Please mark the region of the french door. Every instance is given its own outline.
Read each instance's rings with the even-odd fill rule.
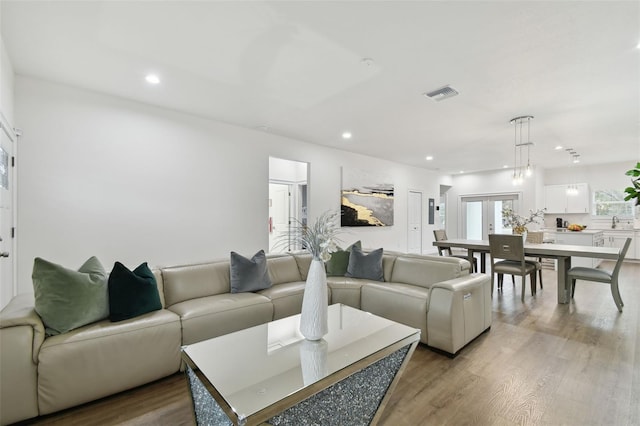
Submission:
[[[502,212],[503,208],[508,207],[516,211],[518,210],[518,202],[519,196],[515,193],[504,194],[485,196],[465,196],[461,197],[461,203],[462,223],[461,230],[462,238],[479,240],[488,239],[488,235],[494,233],[510,233],[511,229],[503,226],[502,217]]]

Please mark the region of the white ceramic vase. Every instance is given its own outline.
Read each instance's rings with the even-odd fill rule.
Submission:
[[[328,331],[328,296],[326,278],[326,273],[323,261],[319,259],[313,259],[308,273],[304,293],[301,313],[300,328],[301,334],[308,340],[320,340]]]

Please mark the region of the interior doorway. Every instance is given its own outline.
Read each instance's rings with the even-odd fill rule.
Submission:
[[[14,148],[17,136],[0,111],[0,232],[0,309],[4,308],[13,296],[17,295],[17,289],[15,277],[16,264],[15,247],[15,203],[16,197],[15,193]]]
[[[288,238],[292,226],[298,224],[305,226],[307,222],[308,200],[308,175],[309,163],[269,157],[269,216],[268,220],[269,252],[284,252],[302,249]]]

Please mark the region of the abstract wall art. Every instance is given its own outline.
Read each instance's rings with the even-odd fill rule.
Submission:
[[[345,227],[358,226],[391,226],[394,222],[394,186],[390,178],[380,173],[342,167],[341,215],[341,225]]]

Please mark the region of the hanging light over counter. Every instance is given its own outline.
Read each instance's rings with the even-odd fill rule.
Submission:
[[[514,185],[521,185],[526,177],[532,176],[533,172],[530,161],[530,149],[533,144],[530,138],[530,125],[531,121],[534,117],[530,115],[523,115],[511,119],[509,123],[514,125],[514,161],[512,181]],[[527,152],[526,167],[524,164],[524,157],[522,152],[524,147],[526,147]],[[526,138],[525,140],[523,134],[525,125],[526,127]]]

